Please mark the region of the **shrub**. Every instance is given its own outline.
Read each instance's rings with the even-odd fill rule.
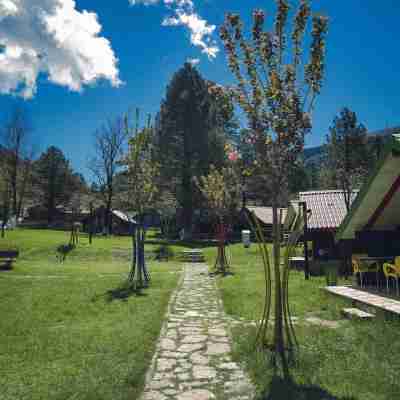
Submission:
[[[165,260],[167,261],[172,258],[174,257],[174,253],[171,247],[167,245],[164,244],[157,247],[154,252],[155,254],[155,259],[161,261],[161,260]]]

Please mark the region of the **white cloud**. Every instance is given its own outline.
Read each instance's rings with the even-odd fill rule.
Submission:
[[[187,28],[190,33],[190,40],[193,45],[200,48],[202,52],[207,55],[210,60],[216,57],[219,49],[212,37],[213,34],[216,28],[215,25],[211,25],[204,19],[199,16],[195,10],[194,4],[192,0],[161,0],[165,6],[173,11],[173,15],[164,18],[162,22],[162,26],[183,26]],[[129,0],[131,5],[139,4],[143,4],[147,5],[156,4],[160,2],[159,0]]]
[[[74,91],[80,91],[84,85],[93,84],[99,79],[109,80],[113,86],[121,85],[117,63],[117,59],[108,40],[99,35],[102,28],[95,13],[86,11],[78,11],[74,0],[0,0],[0,45],[5,49],[0,54],[0,93],[17,94],[27,98],[34,96],[36,89],[36,83],[40,73],[44,73],[51,82],[64,86]]]
[[[215,58],[219,50],[217,46],[211,41],[211,45],[209,40],[215,29],[215,25],[208,25],[207,21],[203,19],[193,12],[191,13],[183,11],[185,10],[178,9],[175,16],[171,17],[165,18],[162,24],[164,26],[178,26],[180,25],[185,26],[189,29],[191,42],[193,45],[201,48],[203,53],[207,54],[208,58]]]
[[[193,65],[194,66],[200,63],[200,59],[196,58],[189,58],[188,57],[187,62]]]
[[[159,2],[159,0],[129,0],[129,3],[132,5],[137,5],[142,4],[147,6],[148,5],[153,5]]]

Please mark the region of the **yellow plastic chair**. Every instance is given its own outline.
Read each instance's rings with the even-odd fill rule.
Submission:
[[[400,258],[399,256],[395,258],[395,264],[385,263],[383,265],[383,270],[386,280],[387,293],[388,291],[389,293],[389,282],[390,278],[391,278],[395,279],[396,285],[396,293],[398,297],[399,295],[399,289],[400,267]]]
[[[360,258],[364,257],[368,257],[367,256],[366,254],[353,254],[352,257],[352,262],[353,272],[354,274],[359,273],[360,277],[360,285],[362,289],[363,287],[363,273],[371,272],[375,272],[376,273],[376,277],[377,287],[379,287],[379,267],[378,263],[374,263],[369,265],[362,262],[361,262]]]

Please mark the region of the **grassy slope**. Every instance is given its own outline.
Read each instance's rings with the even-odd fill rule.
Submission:
[[[303,323],[295,326],[300,345],[298,356],[298,364],[292,371],[295,384],[273,379],[273,374],[268,361],[264,356],[254,353],[252,346],[255,335],[255,328],[239,329],[234,330],[235,357],[246,364],[257,385],[263,399],[332,399],[392,400],[400,398],[400,382],[398,378],[400,369],[400,323],[385,321],[379,319],[371,322],[343,321],[340,329],[332,329],[307,325]],[[248,250],[239,244],[230,247],[234,275],[218,279],[226,311],[231,315],[251,320],[258,319],[262,311],[264,294],[262,265],[257,255],[255,246]],[[308,283],[304,279],[304,275],[298,272],[292,272],[290,280],[290,299],[292,314],[302,319],[311,315],[330,320],[341,320],[340,310],[346,303],[338,299],[324,294],[320,289],[325,283],[325,279],[321,277],[313,277]],[[215,251],[206,251],[210,264],[215,256]]]
[[[64,264],[57,264],[55,256],[55,247],[68,241],[68,234],[63,232],[18,230],[8,233],[8,241],[17,243],[22,253],[12,272],[0,271],[0,399],[14,400],[31,399],[136,399],[142,387],[145,372],[150,360],[170,295],[176,285],[178,277],[176,263],[151,263],[152,283],[143,296],[131,296],[121,299],[111,295],[123,282],[129,267],[128,249],[130,244],[129,238],[95,239],[93,245],[89,246],[85,237],[79,246],[70,254]],[[4,240],[0,241],[0,247],[8,247]],[[112,248],[122,249],[113,253]]]

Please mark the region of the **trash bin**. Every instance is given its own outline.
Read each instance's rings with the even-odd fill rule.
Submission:
[[[250,230],[242,230],[242,241],[245,248],[249,248],[250,246]]]

